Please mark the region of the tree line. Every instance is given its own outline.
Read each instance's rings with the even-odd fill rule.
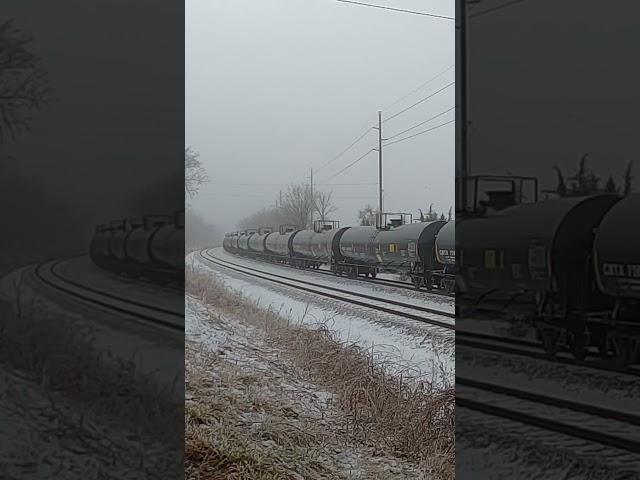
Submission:
[[[327,192],[320,190],[311,191],[310,185],[304,184],[290,184],[275,205],[266,207],[240,220],[238,224],[239,228],[243,229],[265,227],[271,227],[276,228],[280,225],[289,224],[307,228],[311,228],[312,218],[316,215],[319,220],[329,220],[331,214],[338,210],[333,200],[333,191]]]
[[[593,170],[587,166],[588,154],[584,154],[581,158],[574,174],[566,177],[557,165],[553,167],[556,173],[557,181],[556,189],[544,190],[543,193],[555,195],[559,197],[564,197],[585,196],[600,193],[615,193],[625,195],[631,194],[633,187],[633,178],[632,173],[633,161],[629,161],[622,175],[622,183],[617,185],[611,173],[604,184],[601,178],[597,176]]]

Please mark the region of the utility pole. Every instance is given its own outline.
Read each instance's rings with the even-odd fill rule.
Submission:
[[[379,153],[379,223],[378,221],[379,228],[382,228],[383,196],[382,171],[382,111],[379,109],[378,114],[379,123],[378,121],[379,143],[378,149]]]
[[[281,209],[282,205],[282,190],[280,190],[279,193],[279,206]]]
[[[313,169],[311,166],[310,173],[310,186],[311,202],[312,206],[311,217],[311,226],[313,226],[313,220],[315,208],[315,201],[313,191]]]
[[[459,184],[461,201],[463,210],[467,208],[467,183],[465,179],[469,174],[468,153],[467,139],[468,141],[467,95],[467,0],[458,0],[459,13],[455,16],[460,20],[458,26],[460,47],[459,48],[459,60],[456,65],[456,70],[459,74],[456,80],[459,87],[459,91],[458,120],[460,124],[460,180]]]

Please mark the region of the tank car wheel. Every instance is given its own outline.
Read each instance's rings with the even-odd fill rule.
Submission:
[[[413,276],[412,278],[412,282],[415,288],[418,290],[421,288],[423,281],[423,280],[421,277],[417,276]]]
[[[573,332],[569,334],[569,344],[570,350],[572,354],[576,359],[580,360],[584,360],[586,357],[588,352],[587,349],[587,342],[588,338],[585,332],[573,333]]]
[[[374,279],[376,278],[377,274],[375,271],[371,271],[370,274],[371,278]]]
[[[560,332],[555,329],[547,328],[540,328],[539,333],[542,344],[544,350],[548,355],[553,356],[558,352],[559,348]]]
[[[357,278],[358,274],[358,270],[357,267],[351,267],[348,274],[349,278]]]

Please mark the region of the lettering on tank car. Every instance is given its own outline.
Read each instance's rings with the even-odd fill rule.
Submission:
[[[604,263],[602,267],[603,276],[614,277],[640,278],[640,265],[636,264],[624,264]]]
[[[546,250],[545,246],[541,245],[530,246],[528,253],[528,262],[530,268],[546,268]]]

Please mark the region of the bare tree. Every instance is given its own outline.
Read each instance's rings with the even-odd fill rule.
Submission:
[[[0,143],[4,143],[8,135],[14,140],[17,136],[30,129],[32,118],[30,113],[34,110],[39,110],[55,100],[47,72],[39,66],[40,58],[28,50],[27,46],[33,41],[32,35],[26,34],[13,26],[13,20],[8,20],[0,26]]]
[[[286,217],[291,219],[297,225],[305,229],[310,226],[312,214],[314,210],[314,204],[309,187],[304,184],[291,184],[283,198],[283,202],[281,207]]]
[[[359,221],[361,226],[376,226],[376,219],[379,213],[377,209],[374,209],[371,205],[367,204],[364,209],[359,211],[358,216]]]
[[[434,208],[433,209],[434,205],[432,202],[429,206],[429,211],[425,214],[420,208],[418,209],[420,213],[420,221],[423,222],[430,222],[438,220],[441,215],[443,214],[439,214]]]
[[[333,204],[332,197],[332,191],[327,193],[322,191],[314,191],[315,203],[315,210],[319,216],[322,221],[326,220],[330,214],[337,211],[337,207]]]
[[[241,219],[237,224],[240,229],[244,229],[266,227],[271,227],[276,229],[283,224],[295,224],[295,219],[286,216],[282,209],[278,207],[266,207],[248,216]]]
[[[206,171],[202,165],[201,161],[199,159],[199,154],[190,147],[185,148],[185,194],[191,198],[193,198],[198,192],[202,185],[209,181]]]

